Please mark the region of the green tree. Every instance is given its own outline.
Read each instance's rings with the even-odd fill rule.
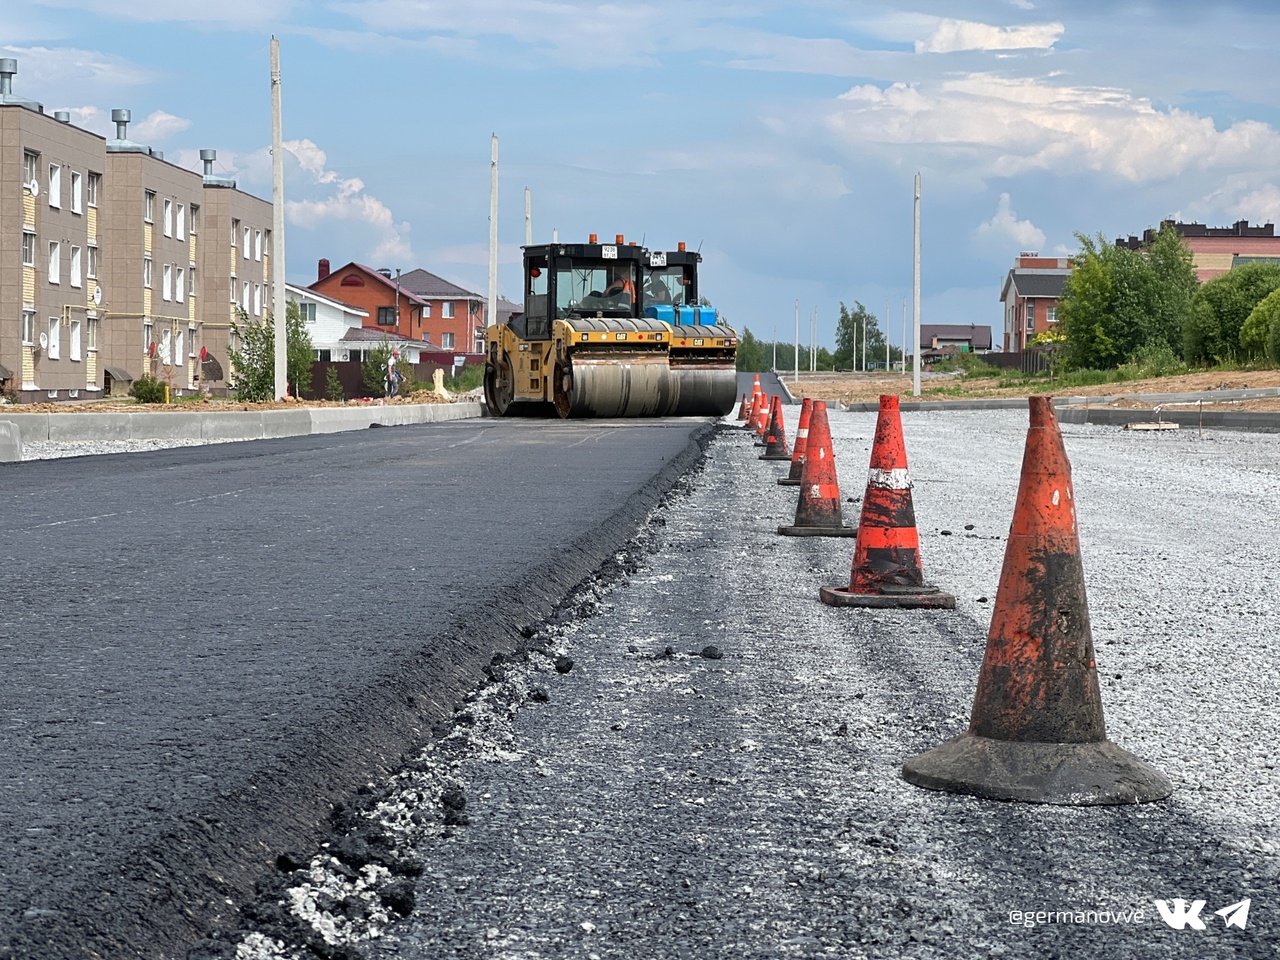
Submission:
[[[344,400],[344,390],[340,380],[336,367],[331,366],[327,368],[325,394],[326,398],[332,401],[340,401]]]
[[[229,349],[228,353],[235,380],[236,395],[238,399],[257,403],[275,397],[275,339],[273,318],[269,313],[263,320],[251,319],[243,309],[238,307],[236,319],[231,323],[232,342],[238,345]],[[286,313],[286,376],[291,394],[298,397],[310,390],[314,348],[296,303],[289,302]]]
[[[1074,269],[1065,284],[1058,311],[1064,367],[1110,369],[1130,360],[1140,348],[1152,349],[1161,344],[1177,346],[1192,313],[1191,305],[1196,283],[1192,256],[1172,225],[1163,225],[1149,249],[1137,251],[1111,244],[1100,234],[1094,238],[1076,234],[1082,250],[1074,257]]]
[[[740,337],[736,353],[736,369],[745,372],[762,372],[768,368],[772,356],[767,356],[764,346],[756,338],[745,326]]]
[[[1251,328],[1246,338],[1244,326],[1255,308],[1271,293],[1280,286],[1280,265],[1256,262],[1244,265],[1204,283],[1193,298],[1191,314],[1184,328],[1183,346],[1185,358],[1190,362],[1229,360],[1241,354],[1250,358],[1260,356],[1265,349],[1266,334],[1259,335]]]
[[[1274,362],[1280,362],[1280,354],[1277,350],[1280,346],[1280,286],[1260,301],[1247,318],[1241,330],[1241,344],[1249,355],[1254,356],[1265,354]]]
[[[362,381],[367,397],[382,397],[386,394],[385,380],[388,363],[392,354],[392,348],[388,340],[384,338],[378,345],[370,350],[365,351],[361,367]]]
[[[865,338],[865,355],[868,363],[884,355],[885,345],[884,336],[879,328],[877,318],[856,300],[855,307],[851,312],[842,301],[836,332],[836,349],[834,355],[835,366],[840,369],[855,369],[861,366],[863,353],[863,339]]]

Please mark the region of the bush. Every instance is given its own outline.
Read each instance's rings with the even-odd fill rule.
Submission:
[[[472,364],[462,368],[456,377],[445,377],[444,386],[452,393],[463,393],[482,387],[484,379],[484,364]]]
[[[327,371],[326,378],[325,395],[327,400],[342,402],[345,398],[345,394],[337,370],[333,367],[329,367]]]
[[[1145,379],[1179,375],[1187,373],[1189,368],[1175,353],[1170,345],[1162,341],[1146,342],[1136,348],[1125,367],[1137,379]]]
[[[144,375],[133,382],[129,394],[139,402],[146,404],[165,402],[165,384],[153,377]]]
[[[939,372],[946,372],[963,371],[967,377],[997,377],[1001,375],[1001,370],[986,363],[979,355],[968,352],[961,352],[934,363],[932,369]]]

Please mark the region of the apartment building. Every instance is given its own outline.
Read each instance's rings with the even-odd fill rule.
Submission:
[[[29,401],[93,396],[102,388],[99,356],[103,294],[99,287],[104,253],[101,216],[105,164],[104,139],[70,124],[68,114],[45,115],[41,104],[14,96],[11,87],[18,63],[0,58],[0,379],[5,390]]]
[[[66,113],[45,114],[42,104],[13,95],[16,60],[0,58],[0,387],[25,402],[76,399],[123,391],[142,374],[159,378],[176,390],[223,389],[227,387],[230,326],[239,306],[252,318],[264,318],[271,302],[270,259],[272,204],[239,191],[233,181],[212,175],[213,151],[205,151],[205,176],[163,160],[163,155],[128,139],[129,110],[115,110],[116,137],[107,139],[72,125]]]

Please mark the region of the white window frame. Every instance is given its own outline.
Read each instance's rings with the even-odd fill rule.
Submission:
[[[441,319],[454,319],[454,303],[451,301],[443,301],[442,306]]]
[[[48,345],[46,349],[46,354],[49,359],[54,360],[60,359],[60,337],[61,319],[58,317],[50,317],[48,324]]]
[[[87,176],[86,198],[87,206],[96,208],[98,205],[98,200],[101,183],[101,174],[90,171]]]
[[[82,360],[81,323],[79,319],[72,318],[70,322],[69,343],[69,360],[77,362]]]
[[[164,198],[163,203],[163,209],[162,232],[165,237],[173,237],[173,201],[169,198]]]
[[[143,278],[144,288],[151,289],[153,285],[153,261],[152,256],[148,255],[144,257],[143,272]]]
[[[261,316],[263,303],[262,294],[262,285],[254,282],[253,289],[253,311],[255,316]]]
[[[231,222],[231,246],[233,249],[237,247],[240,229],[240,220],[233,218]]]
[[[37,238],[35,233],[30,231],[24,230],[22,234],[22,265],[31,267],[35,267],[35,253]]]
[[[238,302],[237,294],[238,284],[236,275],[232,274],[230,278],[230,302],[234,304]]]
[[[175,300],[179,303],[185,302],[185,286],[186,282],[185,269],[179,266],[175,268],[174,290]]]
[[[86,278],[97,280],[97,275],[99,256],[99,247],[94,243],[87,244],[86,271]]]
[[[153,322],[149,319],[145,319],[143,325],[143,351],[144,355],[149,356],[151,346],[154,341],[154,329]]]
[[[145,191],[144,196],[144,222],[149,223],[153,223],[155,191]]]
[[[245,226],[242,230],[242,249],[243,259],[247,261],[251,259],[252,252],[251,247],[251,227]]]
[[[88,316],[86,322],[86,337],[87,341],[86,348],[88,352],[96,353],[98,348],[97,346],[99,318],[95,316]]]
[[[189,233],[195,235],[199,233],[198,224],[199,213],[201,208],[199,204],[192,203],[190,207],[189,226]]]
[[[74,288],[79,288],[83,286],[82,271],[82,256],[81,247],[74,245],[70,246],[69,267],[69,285]]]
[[[242,281],[242,298],[239,304],[246,314],[248,314],[251,306],[251,286],[249,281]]]
[[[186,240],[186,208],[184,204],[178,203],[176,207],[175,225],[176,239],[181,240]]]
[[[83,211],[83,180],[82,176],[78,171],[71,171],[70,184],[71,192],[70,197],[71,211],[75,214],[81,214]]]
[[[49,248],[48,273],[48,282],[52,284],[60,284],[61,250],[61,246],[60,241],[49,241]]]
[[[35,341],[35,322],[36,312],[33,310],[24,310],[22,312],[22,321],[21,340],[24,345],[32,345]]]
[[[50,208],[61,209],[61,176],[62,166],[52,162],[49,166],[48,204]]]
[[[39,154],[34,152],[24,150],[23,159],[23,185],[24,187],[37,179],[39,164]]]
[[[162,282],[161,295],[163,301],[171,301],[173,293],[173,264],[165,263],[162,267]]]
[[[262,252],[263,246],[262,242],[263,238],[263,234],[261,230],[255,230],[254,235],[254,258],[257,262],[262,260]]]
[[[441,343],[442,349],[453,349],[455,344],[455,334],[451,332],[443,332],[441,335]]]

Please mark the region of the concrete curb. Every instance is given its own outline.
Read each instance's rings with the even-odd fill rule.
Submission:
[[[13,462],[21,460],[21,436],[17,425],[9,421],[0,421],[0,462]]]
[[[23,443],[54,442],[154,440],[255,440],[349,431],[378,426],[393,426],[475,418],[487,415],[483,403],[466,403],[306,408],[263,411],[222,410],[218,411],[160,411],[156,410],[52,413],[7,413],[4,422],[10,425],[13,438],[9,443],[0,439],[0,462],[19,458],[5,455],[5,451],[20,453]]]

